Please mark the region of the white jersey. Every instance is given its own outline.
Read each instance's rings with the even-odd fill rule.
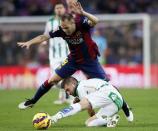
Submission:
[[[84,80],[79,83],[76,89],[75,94],[75,95],[79,97],[80,101],[83,98],[87,98],[91,104],[93,108],[98,108],[103,107],[111,103],[116,104],[116,105],[119,110],[122,106],[123,101],[122,98],[121,94],[113,87],[110,83],[100,79],[94,78],[92,79]]]
[[[79,83],[78,87],[77,85],[77,89],[76,91],[78,92],[76,92],[79,98],[81,99],[87,95],[99,90],[102,88],[103,88],[108,91],[115,90],[116,90],[111,84],[103,80],[96,78],[92,78],[94,79],[83,80],[80,82]]]
[[[54,65],[54,63],[58,62],[57,63],[61,62],[66,59],[67,56],[69,52],[68,47],[66,42],[63,38],[59,37],[55,37],[57,38],[51,38],[49,41],[49,55],[50,65]],[[54,31],[58,29],[60,22],[60,20],[56,19],[53,17],[51,18],[50,18],[48,22],[46,24],[44,35],[45,33],[47,36],[52,29]]]

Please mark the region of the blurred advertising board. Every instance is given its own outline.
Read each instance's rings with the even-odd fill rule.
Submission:
[[[36,88],[41,84],[47,79],[48,79],[51,74],[50,73],[50,68],[48,67],[32,68],[20,67],[14,66],[16,67],[0,67],[0,89],[15,89],[19,88],[21,89]],[[108,76],[111,80],[111,83],[117,86],[117,87],[132,88],[136,88],[134,87],[141,88],[143,87],[144,80],[143,82],[143,67],[142,65],[134,66],[122,66],[118,65],[112,66],[108,65],[110,66],[103,66],[104,69],[108,75]],[[152,65],[151,72],[151,82],[152,86],[158,86],[158,65]],[[85,77],[82,72],[78,71],[79,72],[75,73],[75,77],[80,80],[85,79]]]

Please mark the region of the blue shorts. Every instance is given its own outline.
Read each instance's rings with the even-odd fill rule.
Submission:
[[[87,75],[88,78],[98,78],[108,80],[104,71],[100,64],[99,65],[98,59],[92,60],[87,60],[85,63],[81,64],[76,63],[74,59],[70,58],[68,58],[60,65],[62,66],[60,66],[55,70],[56,74],[58,74],[61,78],[65,78],[70,76],[74,74],[77,70],[80,70]]]

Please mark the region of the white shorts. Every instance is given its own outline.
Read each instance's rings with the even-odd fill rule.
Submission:
[[[103,118],[107,117],[112,116],[117,113],[118,113],[118,108],[114,103],[110,103],[112,104],[107,105],[104,107],[99,109],[97,113],[96,114],[97,119],[98,118],[102,117]]]
[[[109,113],[109,115],[114,114],[119,111],[120,108],[122,108],[123,101],[122,97],[118,91],[116,89],[112,89],[108,91],[105,89],[103,88],[99,90],[86,96],[86,97],[90,103],[93,109],[97,108],[101,108],[98,113],[99,114],[104,114],[104,112],[107,116]],[[105,112],[106,112],[108,113],[106,114]]]

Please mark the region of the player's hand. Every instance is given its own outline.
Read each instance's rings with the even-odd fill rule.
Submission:
[[[74,1],[73,6],[75,10],[73,11],[77,14],[78,14],[82,15],[84,12],[84,11],[80,3],[81,2],[75,2]]]
[[[30,48],[31,44],[27,42],[17,42],[18,46],[22,47],[22,48],[26,47],[28,50]]]
[[[80,102],[80,99],[77,97],[75,97],[74,101],[73,99],[73,104]]]
[[[58,119],[56,115],[55,115],[51,117],[51,121],[53,124],[57,123]]]
[[[51,118],[52,123],[57,123],[58,120],[62,118],[63,118],[62,114],[63,113],[59,112],[57,114],[51,117]]]

